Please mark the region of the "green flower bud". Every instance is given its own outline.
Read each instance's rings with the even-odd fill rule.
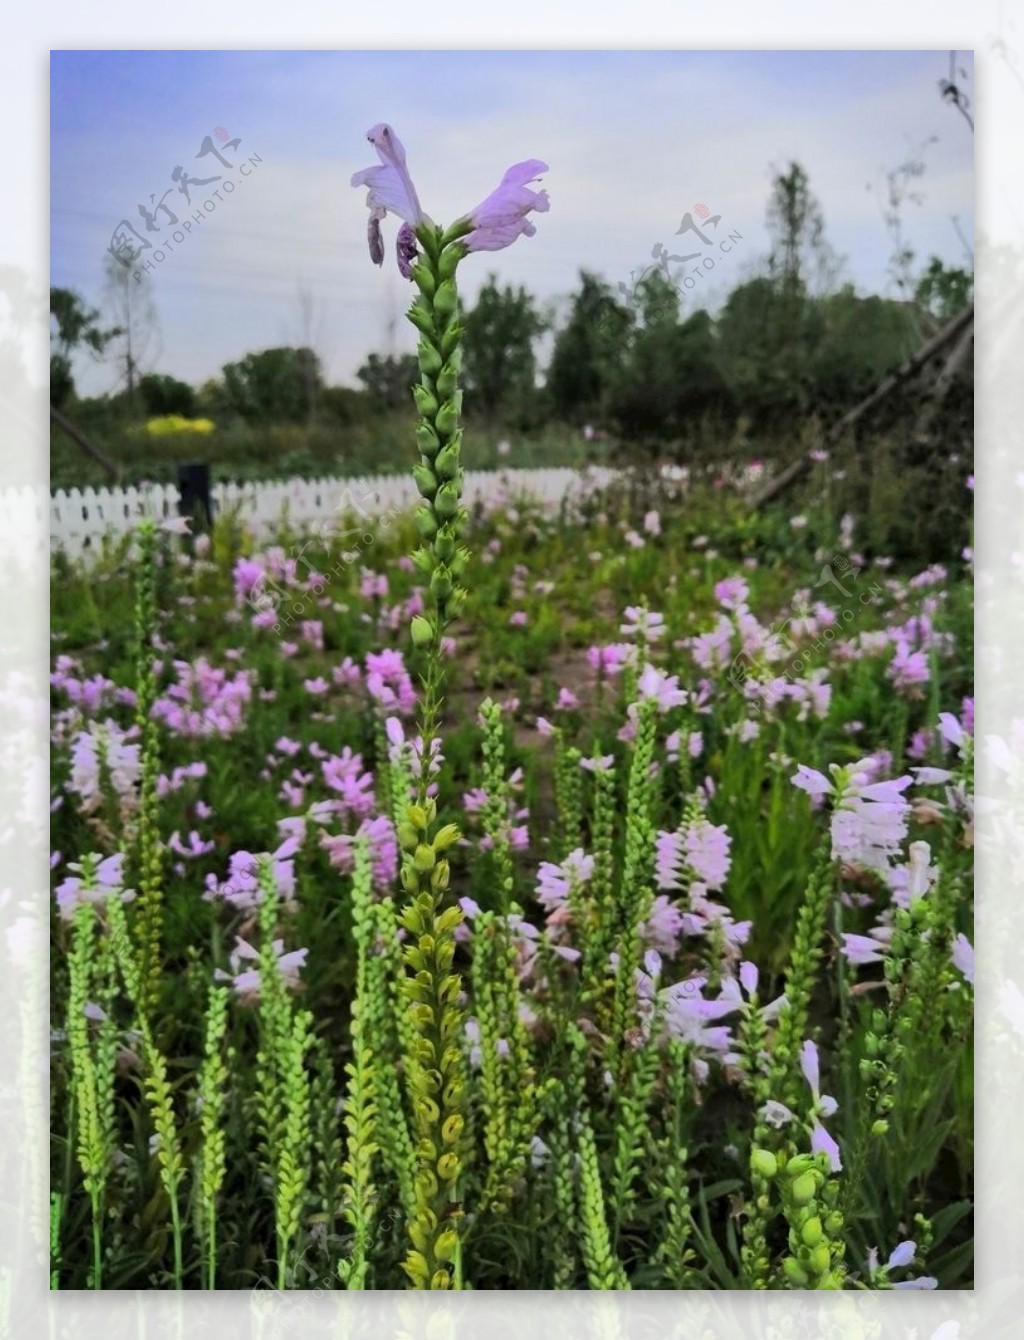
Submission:
[[[433,338],[436,333],[436,325],[433,313],[429,305],[421,296],[417,296],[407,314],[409,320],[425,335],[429,338]],[[447,351],[442,350],[446,358]]]
[[[436,379],[437,395],[443,400],[451,396],[457,388],[458,376],[458,370],[453,357],[442,365],[437,372],[432,374]]]
[[[422,462],[418,462],[413,466],[412,473],[418,490],[422,496],[428,499],[433,499],[438,490],[439,481],[431,468]]]
[[[436,288],[435,278],[432,268],[421,259],[412,264],[410,277],[427,299],[432,297]]]
[[[767,1180],[774,1178],[778,1171],[778,1165],[775,1156],[768,1150],[755,1147],[751,1153],[750,1163],[752,1172]]]
[[[439,403],[435,395],[423,385],[418,384],[413,387],[413,394],[417,409],[421,416],[429,421],[433,421],[438,413]]]
[[[446,601],[451,594],[454,587],[452,576],[446,568],[439,566],[433,570],[430,579],[429,588],[432,595],[438,602]]]
[[[415,826],[420,832],[425,832],[428,826],[429,821],[429,817],[425,809],[417,804],[410,804],[406,806],[405,817],[407,821]]]
[[[426,540],[432,539],[436,536],[438,528],[437,520],[432,509],[420,504],[414,512],[414,520],[419,534]]]
[[[440,441],[432,425],[421,421],[416,430],[416,436],[417,444],[422,454],[432,460],[440,448]]]
[[[439,352],[433,343],[425,339],[420,339],[418,346],[418,358],[421,371],[434,380],[445,365],[442,360]]]
[[[462,391],[457,391],[443,402],[437,410],[435,421],[438,433],[443,439],[452,435],[458,426],[458,419],[461,409]]]
[[[786,1173],[791,1177],[797,1177],[805,1172],[809,1171],[815,1167],[815,1159],[813,1155],[807,1154],[799,1154],[788,1160],[785,1166]]]
[[[816,1247],[822,1240],[823,1232],[820,1218],[815,1214],[804,1223],[800,1231],[801,1239],[804,1245],[810,1248]]]
[[[429,1278],[429,1267],[425,1257],[421,1251],[410,1250],[403,1262],[403,1268],[409,1276],[414,1285],[421,1289],[425,1289]]]
[[[437,1260],[445,1263],[450,1262],[457,1246],[458,1238],[454,1229],[447,1227],[437,1238],[434,1243],[434,1255]]]
[[[454,517],[459,509],[459,493],[456,487],[455,481],[448,481],[440,486],[434,499],[434,509],[438,516],[444,519]]]
[[[825,1274],[830,1268],[830,1254],[828,1244],[823,1241],[811,1251],[809,1263],[813,1271],[820,1276]]]
[[[460,1162],[456,1153],[448,1152],[442,1155],[437,1163],[438,1174],[442,1181],[451,1182],[457,1177],[460,1169]]]
[[[871,1125],[870,1132],[871,1136],[880,1137],[886,1135],[889,1129],[889,1122],[884,1119],[878,1119]]]
[[[442,329],[440,334],[439,345],[442,356],[446,359],[454,352],[460,341],[463,331],[454,315]]]
[[[465,1125],[464,1119],[459,1113],[454,1113],[445,1120],[442,1129],[442,1139],[445,1144],[455,1144],[459,1140]]]
[[[449,1272],[445,1270],[437,1270],[430,1279],[430,1289],[433,1291],[446,1290],[451,1287],[451,1276]]]
[[[436,933],[440,936],[448,932],[461,922],[463,918],[462,908],[457,904],[446,909],[440,914],[435,923]]]
[[[419,887],[419,880],[415,871],[412,866],[403,864],[400,873],[400,877],[403,888],[405,892],[411,895],[416,893]]]
[[[441,449],[432,465],[439,479],[444,480],[453,480],[458,477],[459,469],[459,449],[457,445],[450,443]]]
[[[457,241],[446,246],[440,255],[438,263],[438,270],[443,279],[453,278],[459,263],[468,253],[464,244]]]
[[[446,527],[436,535],[433,546],[433,553],[438,562],[450,563],[456,556],[456,541],[454,535],[449,534]]]
[[[425,873],[432,870],[436,862],[436,858],[433,847],[422,842],[416,849],[413,858],[413,863],[418,872]]]
[[[459,840],[460,832],[458,826],[449,822],[440,829],[433,839],[433,844],[435,851],[440,852],[455,844]]]
[[[458,304],[456,287],[453,278],[446,276],[438,286],[433,297],[433,306],[435,314],[442,318],[446,318],[456,313]]]
[[[434,636],[434,629],[429,619],[421,615],[415,615],[411,622],[411,636],[415,646],[422,647],[430,645]]]
[[[805,1288],[809,1282],[807,1275],[794,1257],[788,1256],[783,1260],[783,1271],[790,1284],[796,1288]]]
[[[414,850],[419,840],[417,830],[405,820],[397,825],[397,836],[402,849],[410,852]]]
[[[450,872],[449,863],[445,860],[440,860],[431,872],[430,884],[432,889],[437,893],[444,893],[449,886]]]
[[[791,1189],[792,1198],[797,1205],[806,1205],[814,1199],[816,1190],[816,1179],[813,1172],[807,1172],[800,1175],[793,1183]]]

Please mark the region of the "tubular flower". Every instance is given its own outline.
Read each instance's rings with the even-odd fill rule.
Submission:
[[[419,253],[416,244],[417,229],[432,222],[423,211],[407,167],[404,148],[391,126],[379,122],[366,133],[381,162],[357,172],[351,178],[352,187],[367,186],[368,238],[371,261],[381,266],[385,252],[380,223],[389,212],[403,221],[395,242],[399,269],[403,276],[411,279],[413,263]],[[533,236],[536,229],[527,216],[532,212],[545,212],[550,208],[547,192],[529,189],[548,165],[533,158],[509,167],[497,188],[487,198],[459,220],[456,229],[466,252],[502,250],[522,235]]]

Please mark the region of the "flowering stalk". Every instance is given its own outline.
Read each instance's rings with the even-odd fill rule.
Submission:
[[[355,1233],[351,1259],[339,1263],[339,1270],[348,1290],[364,1289],[368,1267],[367,1251],[375,1210],[376,1192],[373,1181],[373,1165],[379,1147],[375,1140],[378,1112],[376,1104],[374,1055],[364,1036],[368,993],[368,957],[373,935],[372,874],[368,841],[363,837],[357,839],[352,890],[354,932],[357,952],[356,989],[352,1009],[352,1060],[344,1067],[350,1082],[344,1105],[347,1136],[347,1157],[342,1170],[348,1180],[345,1187],[345,1213]]]
[[[227,1026],[228,988],[214,986],[210,992],[206,1016],[204,1059],[198,1076],[198,1098],[201,1141],[196,1170],[196,1200],[201,1239],[205,1247],[206,1267],[203,1286],[211,1290],[216,1287],[216,1205],[226,1172],[226,1134],[224,1125],[229,1067],[225,1064],[224,1043]]]
[[[173,1240],[175,1289],[182,1289],[183,1266],[182,1235],[179,1201],[179,1190],[184,1168],[184,1161],[175,1118],[171,1087],[168,1077],[166,1060],[156,1045],[147,1015],[141,1006],[145,987],[135,948],[129,934],[123,903],[116,897],[105,902],[112,950],[127,993],[135,1008],[137,1026],[142,1042],[142,1060],[146,1070],[144,1088],[155,1134],[154,1141],[161,1182],[169,1202]]]
[[[141,522],[138,531],[140,553],[136,568],[137,576],[135,619],[136,657],[136,693],[135,722],[140,734],[141,770],[138,822],[135,840],[134,861],[138,886],[138,937],[142,994],[139,1006],[149,1014],[155,1007],[160,986],[162,968],[163,878],[162,874],[163,850],[158,823],[157,779],[160,771],[158,726],[152,710],[157,694],[156,679],[153,668],[153,642],[157,620],[156,583],[157,532],[154,521],[147,518]]]
[[[308,1196],[310,1163],[311,1080],[305,1060],[313,1045],[311,1013],[293,1008],[274,944],[280,896],[275,880],[273,856],[263,853],[257,859],[257,880],[260,892],[258,919],[261,936],[259,956],[259,996],[260,1042],[257,1060],[259,1078],[264,1164],[273,1189],[279,1290],[286,1288],[290,1253],[299,1233]]]
[[[547,166],[534,159],[512,166],[491,196],[444,231],[423,212],[406,163],[405,149],[390,126],[380,122],[367,133],[380,162],[353,175],[352,185],[367,187],[369,252],[375,265],[384,261],[381,221],[390,212],[404,220],[397,237],[397,265],[419,290],[407,316],[421,334],[418,349],[420,379],[413,391],[420,417],[416,435],[421,458],[412,471],[423,501],[415,517],[422,543],[412,559],[428,585],[428,612],[412,617],[411,635],[425,662],[418,719],[421,751],[416,803],[406,806],[397,826],[402,853],[401,882],[408,899],[400,920],[412,939],[402,948],[407,972],[402,983],[415,1031],[404,1059],[418,1139],[414,1213],[408,1225],[412,1246],[403,1266],[415,1288],[445,1289],[459,1284],[458,1181],[462,1168],[465,1124],[461,1042],[463,1028],[460,974],[451,970],[455,951],[454,930],[462,916],[460,907],[441,907],[451,879],[446,851],[460,836],[454,824],[440,826],[430,790],[430,762],[438,728],[443,685],[442,644],[445,631],[464,605],[466,592],[460,581],[470,556],[460,541],[469,519],[461,501],[462,486],[459,372],[460,334],[455,274],[459,262],[472,250],[498,250],[535,231],[526,214],[548,208],[547,194],[528,187]]]

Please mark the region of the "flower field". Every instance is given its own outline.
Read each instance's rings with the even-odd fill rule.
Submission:
[[[860,550],[858,517],[750,511],[738,493],[694,482],[682,499],[618,486],[548,512],[507,497],[462,519],[464,598],[437,624],[439,579],[411,557],[419,539],[409,516],[355,517],[259,545],[227,516],[194,540],[149,525],[87,568],[56,557],[52,590],[52,1281],[54,1288],[323,1289],[858,1289],[970,1287],[973,1150],[972,611],[969,576],[958,554],[925,570]]]

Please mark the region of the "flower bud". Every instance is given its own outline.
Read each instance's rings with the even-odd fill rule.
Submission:
[[[428,499],[433,499],[438,489],[439,482],[431,468],[422,462],[418,462],[413,466],[412,473],[418,490],[422,496]]]
[[[430,881],[432,890],[437,893],[442,893],[446,891],[449,885],[450,875],[450,868],[448,862],[442,859],[432,868]]]
[[[774,1155],[770,1151],[760,1148],[754,1148],[751,1154],[750,1162],[752,1172],[769,1181],[776,1176],[778,1169],[777,1161]]]
[[[437,1237],[434,1243],[434,1255],[437,1260],[444,1263],[451,1261],[458,1242],[457,1234],[453,1228],[447,1228]]]
[[[451,279],[454,275],[458,264],[468,253],[463,242],[457,241],[450,244],[441,252],[438,264],[438,271],[443,279]]]
[[[800,1236],[804,1245],[810,1248],[814,1248],[822,1241],[823,1233],[821,1222],[819,1216],[813,1215],[803,1225],[800,1231]]]
[[[416,430],[416,440],[421,453],[431,459],[436,455],[440,447],[440,441],[432,425],[421,421]]]
[[[440,480],[453,480],[458,477],[459,469],[459,447],[453,443],[449,443],[440,450],[433,464],[433,468]]]
[[[808,1283],[808,1276],[793,1256],[787,1256],[783,1262],[783,1271],[791,1285],[796,1288],[805,1288]]]
[[[447,318],[456,312],[458,304],[456,287],[453,278],[446,276],[438,286],[433,296],[433,307],[435,314],[443,318]]]
[[[451,1285],[451,1276],[449,1272],[443,1269],[435,1271],[430,1281],[430,1290],[437,1291],[450,1289]]]
[[[439,566],[432,572],[429,585],[430,592],[436,601],[441,602],[446,601],[452,592],[454,584],[450,573],[445,567]]]
[[[454,357],[445,362],[436,373],[432,374],[435,378],[438,396],[443,400],[451,396],[457,388],[458,380],[458,372]]]
[[[434,380],[445,365],[437,349],[432,342],[422,338],[418,345],[418,358],[421,371]]]
[[[800,1175],[792,1184],[791,1193],[794,1202],[798,1205],[806,1205],[814,1199],[816,1188],[816,1180],[813,1172],[807,1172]]]
[[[452,823],[448,823],[441,828],[432,840],[435,851],[440,852],[445,850],[459,840],[460,832],[458,826]]]
[[[445,1120],[442,1129],[442,1141],[447,1144],[455,1144],[460,1137],[465,1125],[464,1118],[458,1113],[454,1113]]]
[[[400,873],[400,877],[403,888],[410,895],[415,894],[419,887],[419,881],[416,873],[412,866],[403,864]]]
[[[455,516],[459,509],[459,494],[455,481],[448,481],[441,485],[436,494],[434,501],[434,507],[438,516],[445,519]]]
[[[417,871],[424,873],[432,870],[436,862],[436,857],[432,846],[422,843],[417,846],[413,859],[413,863]]]
[[[428,304],[420,295],[416,297],[407,314],[409,320],[425,335],[429,338],[435,337],[436,325],[433,313]]]
[[[455,391],[451,396],[443,401],[437,411],[435,420],[438,433],[441,437],[446,438],[453,434],[458,426],[458,419],[461,408],[462,395],[461,391]]]
[[[414,850],[418,842],[418,835],[416,829],[406,821],[398,823],[397,830],[397,836],[402,849],[410,852]]]
[[[872,1136],[879,1137],[886,1135],[889,1129],[889,1124],[887,1120],[882,1119],[878,1119],[871,1125],[870,1133]]]
[[[410,276],[421,292],[428,299],[432,297],[436,288],[436,281],[432,268],[420,258],[412,265]],[[418,232],[417,239],[423,244]]]
[[[437,398],[426,386],[418,384],[413,387],[413,394],[418,411],[423,418],[433,421],[438,413],[439,405]]]
[[[442,355],[446,360],[454,352],[458,345],[463,333],[456,317],[453,315],[441,329],[439,340],[439,345]]]
[[[418,647],[429,646],[433,639],[434,631],[431,622],[425,616],[415,615],[411,622],[411,634],[414,645]]]
[[[456,1153],[448,1152],[441,1155],[437,1163],[438,1174],[442,1181],[453,1181],[457,1176],[460,1169],[460,1162]]]
[[[828,1244],[822,1240],[811,1252],[809,1265],[818,1276],[823,1275],[830,1269],[830,1254]]]
[[[414,512],[414,519],[418,532],[424,539],[430,540],[437,534],[438,526],[433,510],[420,504]]]

